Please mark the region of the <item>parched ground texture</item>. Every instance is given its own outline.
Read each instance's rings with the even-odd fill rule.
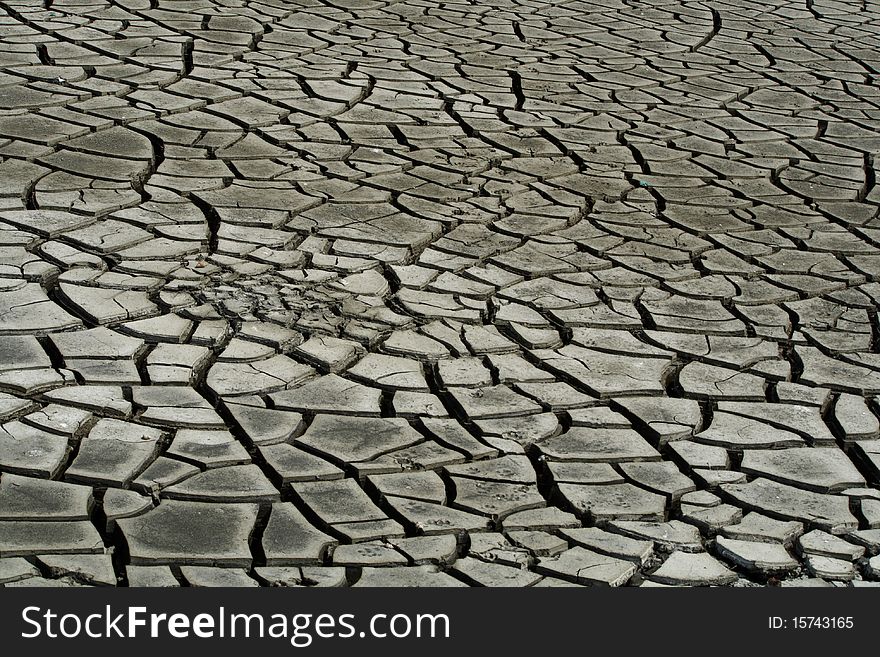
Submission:
[[[876,396],[880,391],[880,190],[875,186],[880,145],[880,6],[877,1],[619,0],[549,2],[544,0],[0,0],[0,582],[8,586],[61,585],[551,586],[564,585],[877,585],[880,573],[880,429]]]

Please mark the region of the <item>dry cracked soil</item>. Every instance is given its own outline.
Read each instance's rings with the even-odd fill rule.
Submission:
[[[7,586],[683,586],[877,586],[880,578],[880,323],[880,191],[876,186],[880,117],[880,6],[876,0],[566,0],[0,0],[0,584]]]

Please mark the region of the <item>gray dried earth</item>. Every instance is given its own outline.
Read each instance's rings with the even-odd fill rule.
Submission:
[[[465,1],[373,0],[0,0],[0,585],[514,586],[877,585],[880,578],[880,408],[880,189],[876,185],[880,131],[880,8],[876,0],[751,2],[739,0]]]

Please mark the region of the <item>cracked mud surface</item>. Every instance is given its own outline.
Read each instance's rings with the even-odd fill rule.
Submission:
[[[875,2],[624,1],[140,0],[0,0],[0,582],[6,586],[59,585],[553,586],[560,585],[875,585],[880,577],[880,349],[880,193],[876,186],[880,117],[880,6]]]

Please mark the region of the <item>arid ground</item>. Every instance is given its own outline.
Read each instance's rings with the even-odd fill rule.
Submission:
[[[551,2],[540,0],[0,0],[0,582],[7,586],[148,585],[462,586],[877,585],[880,569],[880,431],[876,394],[880,392],[880,190],[876,185],[880,136],[880,6],[877,1],[619,0]]]

